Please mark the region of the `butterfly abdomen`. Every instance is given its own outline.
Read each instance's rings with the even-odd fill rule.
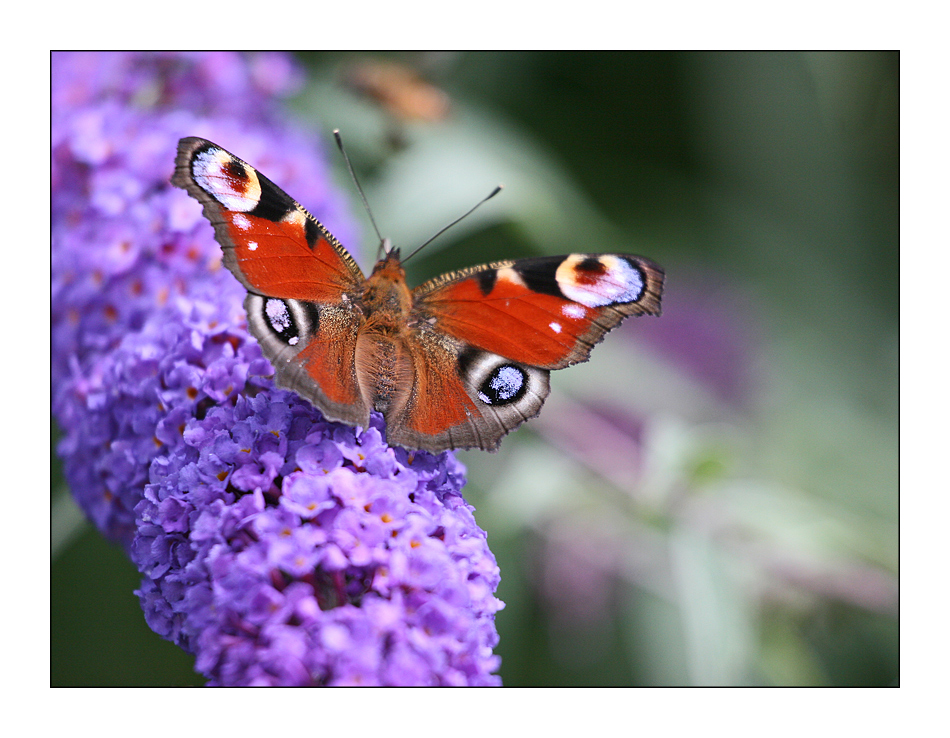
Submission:
[[[414,374],[412,359],[403,337],[390,335],[376,330],[364,330],[357,338],[355,353],[355,360],[360,391],[367,406],[384,414],[390,413],[405,406],[408,395],[408,388],[412,385]]]
[[[379,332],[394,336],[400,334],[406,329],[412,298],[411,293],[406,283],[405,272],[398,259],[398,253],[394,250],[378,263],[370,277],[365,280],[359,304],[366,321],[362,330]]]

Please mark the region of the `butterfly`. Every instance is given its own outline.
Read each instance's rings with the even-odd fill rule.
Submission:
[[[310,213],[252,166],[208,140],[191,137],[180,139],[172,182],[201,203],[223,252],[223,262],[248,291],[244,303],[249,329],[274,367],[278,385],[294,390],[332,420],[367,428],[371,411],[383,413],[389,444],[434,452],[459,448],[496,450],[503,436],[537,414],[549,392],[549,372],[587,360],[594,345],[629,315],[659,315],[664,271],[646,258],[624,254],[581,254],[500,261],[446,273],[410,290],[398,249],[383,241],[384,254],[367,278],[341,243]]]

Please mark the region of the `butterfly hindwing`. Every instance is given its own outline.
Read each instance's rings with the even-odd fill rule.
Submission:
[[[548,371],[517,364],[490,352],[480,350],[440,332],[425,321],[409,333],[406,340],[406,353],[411,363],[412,381],[406,382],[400,401],[387,411],[387,436],[390,443],[435,451],[452,448],[496,449],[502,437],[528,419],[537,415],[549,391]]]
[[[354,362],[361,317],[351,309],[351,296],[359,291],[365,278],[345,248],[305,209],[254,168],[213,143],[199,138],[181,139],[172,182],[201,202],[224,254],[224,263],[249,292],[245,302],[250,330],[274,366],[278,383],[303,395],[332,419],[367,425],[370,411],[359,389]]]
[[[290,299],[274,298],[248,293],[244,303],[250,331],[260,344],[264,354],[275,368],[277,384],[296,392],[321,409],[328,418],[367,427],[370,409],[360,389],[355,358],[357,350],[360,324],[344,306],[329,303],[321,304]]]

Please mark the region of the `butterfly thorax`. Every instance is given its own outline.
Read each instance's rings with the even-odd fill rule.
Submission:
[[[406,283],[405,272],[398,258],[398,252],[391,251],[385,258],[377,263],[370,277],[366,279],[360,300],[360,304],[365,320],[364,331],[383,333],[389,335],[397,335],[405,328],[412,301],[411,293]]]

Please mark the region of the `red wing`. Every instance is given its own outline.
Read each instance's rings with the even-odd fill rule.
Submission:
[[[198,138],[185,138],[180,141],[172,183],[183,188],[203,205],[205,217],[214,225],[216,237],[223,250],[225,264],[249,291],[267,296],[318,302],[339,303],[344,292],[355,290],[363,280],[363,275],[347,251],[316,219],[272,182],[246,163],[211,142]]]
[[[329,419],[367,426],[370,408],[361,392],[357,375],[356,354],[360,322],[347,307],[268,297],[248,293],[244,304],[247,312],[249,329],[259,342],[265,355],[273,364],[279,385],[293,390],[322,410]]]
[[[514,365],[504,358],[449,339],[430,328],[422,326],[411,332],[402,350],[408,361],[411,381],[405,382],[397,400],[386,410],[387,442],[409,448],[423,448],[433,452],[455,448],[496,449],[502,437],[528,419],[537,415],[549,391],[548,372],[537,368]]]
[[[471,268],[435,279],[414,290],[414,317],[421,321],[435,319],[434,328],[466,343],[522,364],[545,369],[558,369],[587,359],[593,346],[626,316],[644,314],[659,315],[664,272],[648,259],[622,254],[573,254],[565,257],[547,257],[495,263]]]

